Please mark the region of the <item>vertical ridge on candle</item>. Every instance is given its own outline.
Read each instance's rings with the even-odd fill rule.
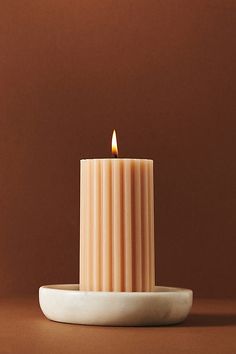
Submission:
[[[136,275],[135,284],[135,290],[138,291],[142,291],[142,283],[143,279],[142,274],[142,228],[141,223],[142,219],[141,208],[141,196],[140,189],[141,181],[140,160],[136,160],[138,161],[135,161],[134,186],[134,204],[135,226],[135,241],[134,248],[136,264],[135,263],[136,270],[135,277]]]
[[[136,252],[136,220],[138,216],[137,216],[135,208],[136,197],[135,182],[135,176],[136,160],[132,160],[131,163],[131,212],[130,210],[131,218],[131,234],[132,254],[132,291],[136,291],[136,275],[137,277],[136,260],[137,257]]]
[[[147,187],[148,189],[147,180],[148,182],[147,175],[147,164],[146,160],[142,160],[141,178],[141,182],[142,204],[142,226],[143,224],[142,230],[143,246],[142,253],[143,279],[143,283],[142,290],[144,291],[148,291],[149,289],[149,271],[148,273],[149,267],[149,237],[148,230],[149,232],[148,215],[148,192]]]
[[[124,212],[124,255],[125,263],[124,270],[125,268],[124,275],[124,279],[125,291],[132,291],[132,237],[131,220],[131,216],[130,214],[132,210],[131,199],[131,163],[132,162],[128,161],[127,162],[124,166],[124,203],[125,207]]]
[[[114,224],[114,213],[113,209],[114,205],[113,206],[114,194],[113,196],[114,191],[113,187],[114,183],[113,168],[113,163],[114,159],[112,159],[111,162],[110,166],[111,172],[110,170],[111,176],[111,187],[110,191],[111,191],[110,197],[111,197],[110,203],[111,209],[111,227],[110,238],[111,242],[110,253],[111,260],[110,264],[111,278],[111,283],[110,287],[111,291],[114,291],[113,285],[114,271],[114,261],[113,257],[114,245],[114,238],[113,233],[114,227],[113,222]]]
[[[80,273],[80,284],[85,285],[84,266],[84,261],[85,241],[83,235],[85,234],[84,221],[84,206],[85,208],[84,202],[84,198],[83,193],[86,189],[85,182],[86,181],[85,177],[86,169],[82,167],[83,160],[82,162],[81,160],[80,179],[80,267],[79,265]]]
[[[140,163],[140,183],[141,201],[141,212],[140,216],[141,220],[141,259],[142,269],[140,275],[141,273],[142,282],[142,286],[141,290],[144,291],[145,291],[145,286],[144,282],[145,278],[145,266],[144,262],[145,258],[145,242],[144,231],[145,233],[144,227],[143,208],[144,203],[143,188],[144,190],[143,181],[143,166],[141,161]]]
[[[112,262],[111,255],[111,162],[109,161],[103,160],[103,180],[102,203],[103,207],[102,214],[102,224],[103,244],[102,242],[103,250],[103,265],[102,269],[103,275],[103,284],[102,289],[105,291],[111,291],[111,287],[112,285],[111,281],[112,271],[111,266]]]
[[[101,265],[100,263],[101,271],[101,291],[105,291],[105,273],[104,275],[105,269],[105,248],[104,243],[105,243],[104,224],[104,215],[103,217],[105,207],[104,206],[104,199],[105,195],[104,188],[104,164],[102,160],[101,162],[101,216],[100,214],[101,220],[101,250],[100,248],[101,256]]]
[[[94,160],[93,163],[93,202],[92,206],[93,218],[93,254],[94,252],[93,259],[93,289],[96,291],[102,290],[100,288],[100,250],[101,240],[100,236],[101,232],[100,227],[100,191],[101,193],[100,184],[101,186],[100,179],[101,179],[100,162],[99,160]]]
[[[112,248],[113,270],[113,291],[121,291],[121,255],[122,251],[121,246],[121,183],[120,168],[119,164],[115,158],[112,162],[112,222]]]
[[[146,221],[146,254],[145,258],[146,268],[146,279],[145,277],[146,283],[146,291],[150,291],[150,242],[149,223],[149,182],[148,165],[149,161],[145,160],[145,184],[146,188],[145,192],[146,196],[146,213],[145,217]]]
[[[149,233],[150,235],[150,280],[151,282],[150,287],[152,290],[155,285],[155,250],[154,229],[154,193],[153,172],[153,163],[151,160],[150,163],[151,167],[149,169],[149,213],[150,221],[149,219],[150,227]]]
[[[147,206],[148,224],[148,228],[147,233],[148,231],[147,237],[148,245],[148,261],[149,259],[148,266],[148,270],[147,270],[149,275],[148,284],[149,292],[151,288],[152,279],[151,278],[151,225],[150,220],[151,222],[150,213],[150,183],[149,172],[151,167],[149,163],[149,161],[147,161],[147,197],[148,201]]]
[[[94,288],[94,210],[94,185],[93,181],[94,169],[94,161],[92,160],[89,161],[90,165],[90,176],[89,180],[90,186],[90,255],[91,253],[92,257],[90,257],[90,271],[89,276],[90,286],[89,290],[93,290]]]
[[[124,261],[124,165],[123,161],[121,161],[120,166],[120,206],[121,210],[120,229],[120,239],[121,249],[120,260],[121,274],[120,291],[124,291],[125,290],[124,279],[125,266]]]
[[[113,201],[114,197],[113,192],[113,184],[114,180],[113,171],[113,160],[115,159],[112,159],[110,165],[110,174],[111,178],[110,193],[110,210],[111,214],[110,215],[111,219],[110,236],[110,283],[111,281],[110,286],[111,291],[114,291],[113,277],[114,273],[114,261],[113,256],[114,246],[113,231],[114,227],[113,225],[114,221],[113,216],[114,218],[113,207]]]
[[[87,254],[87,249],[88,245],[87,242],[88,238],[87,236],[88,232],[87,223],[87,209],[86,196],[85,194],[88,187],[88,174],[87,169],[86,167],[85,174],[85,186],[86,188],[83,195],[84,203],[84,229],[85,233],[84,242],[84,267],[85,285],[86,290],[88,287],[88,281],[87,264],[87,258],[86,260]]]
[[[87,166],[87,174],[86,172],[87,186],[90,188],[87,188],[86,193],[87,193],[86,198],[86,206],[85,210],[86,216],[86,231],[87,229],[86,238],[86,256],[85,254],[86,260],[86,276],[87,282],[86,280],[87,286],[86,285],[87,289],[88,290],[92,289],[91,279],[92,275],[91,276],[92,271],[91,262],[92,262],[91,251],[91,242],[92,244],[91,235],[91,212],[90,214],[91,206],[91,163],[92,162],[88,161]]]

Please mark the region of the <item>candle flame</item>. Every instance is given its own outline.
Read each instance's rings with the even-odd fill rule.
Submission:
[[[117,143],[116,132],[117,131],[113,130],[112,139],[112,153],[114,157],[118,157],[118,148]]]

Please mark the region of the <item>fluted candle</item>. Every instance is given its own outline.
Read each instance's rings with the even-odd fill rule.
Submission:
[[[126,159],[114,158],[112,159],[89,159],[81,160],[80,219],[80,289],[87,291],[151,291],[155,283],[154,250],[154,208],[153,161],[145,159]]]

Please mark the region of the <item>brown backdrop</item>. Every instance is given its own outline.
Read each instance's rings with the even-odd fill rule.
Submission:
[[[157,247],[156,266],[158,283],[193,288],[197,296],[236,296],[235,267],[235,219],[236,203],[235,130],[236,109],[235,98],[236,68],[235,64],[236,6],[234,1],[160,0],[80,1],[53,0],[18,1],[1,1],[0,10],[0,223],[0,292],[4,296],[36,292],[41,284],[77,281],[79,217],[79,159],[88,157],[109,157],[112,128],[117,128],[120,152],[123,157],[146,157],[155,159],[156,225]]]

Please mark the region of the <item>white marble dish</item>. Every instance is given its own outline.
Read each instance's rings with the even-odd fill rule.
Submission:
[[[175,324],[183,321],[188,315],[192,305],[192,299],[193,295],[192,290],[160,286],[156,286],[154,292],[109,292],[79,291],[79,284],[63,284],[61,285],[49,285],[40,287],[39,292],[39,300],[40,306],[45,316],[50,320],[67,323],[90,325],[117,326],[154,326]]]

